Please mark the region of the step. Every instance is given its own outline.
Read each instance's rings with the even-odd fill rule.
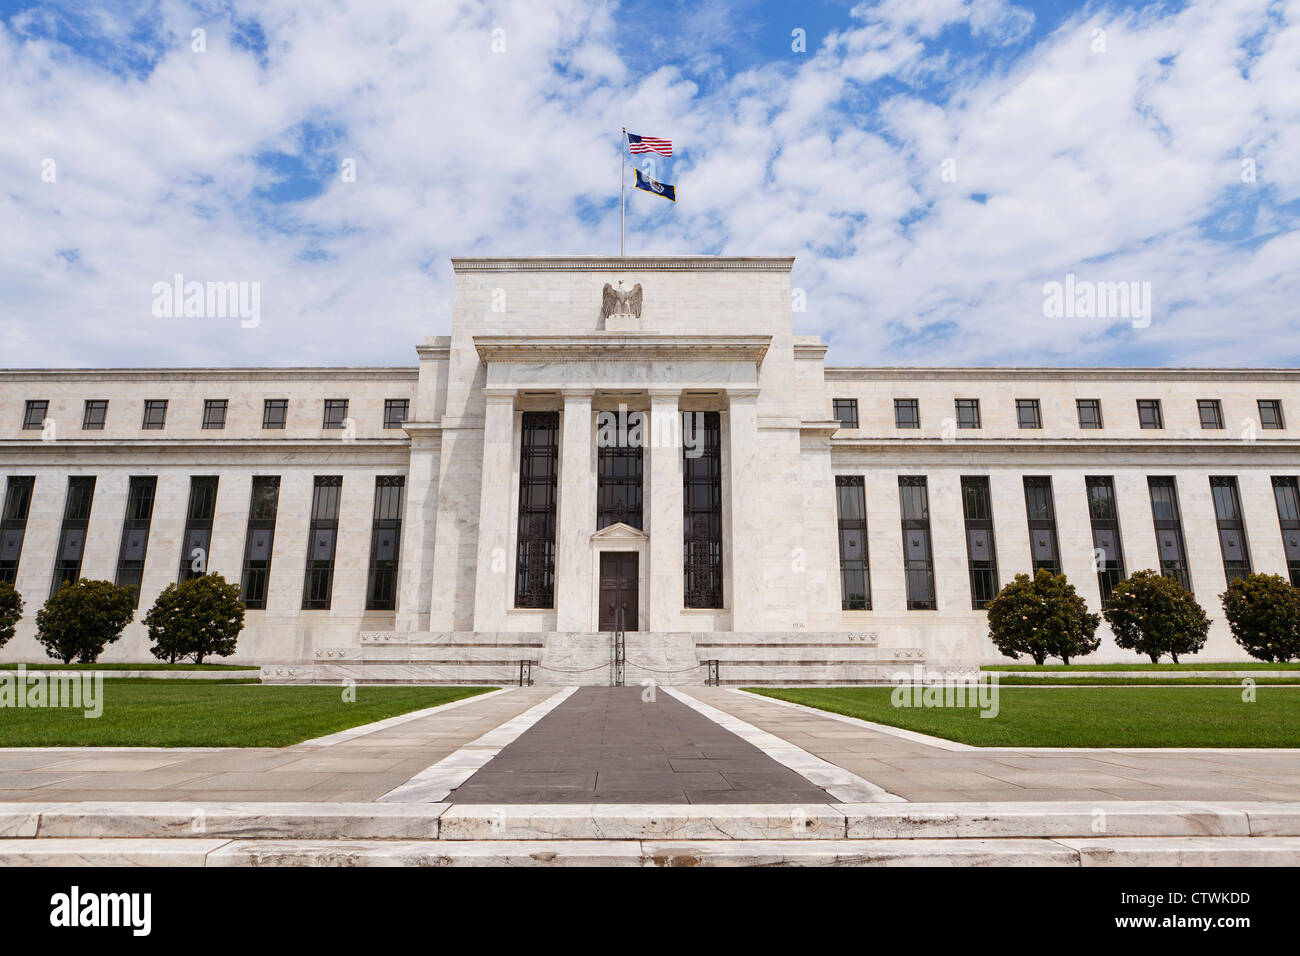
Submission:
[[[1055,866],[1067,867],[1150,866],[1300,866],[1300,839],[1260,837],[1141,837],[1137,838],[1005,839],[759,840],[732,841],[542,840],[538,841],[336,840],[109,839],[59,838],[0,840],[0,866],[364,866],[619,866],[642,867],[759,866]]]
[[[1300,802],[1119,801],[1055,801],[976,803],[748,804],[630,804],[460,805],[447,803],[61,802],[0,802],[0,847],[13,838],[136,838],[317,839],[486,841],[496,840],[851,839],[971,839],[1191,837],[1300,838]]]

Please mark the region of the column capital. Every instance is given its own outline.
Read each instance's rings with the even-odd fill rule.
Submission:
[[[586,400],[589,402],[594,396],[596,390],[589,388],[561,388],[562,398],[566,404],[571,401]]]
[[[493,387],[484,387],[483,392],[486,401],[493,404],[510,402],[513,403],[517,395],[517,389],[513,388]]]
[[[728,401],[743,400],[757,400],[760,390],[756,387],[740,387],[738,388],[726,388],[726,394]]]
[[[680,401],[681,395],[681,388],[650,388],[646,390],[652,401],[664,402],[669,400]]]

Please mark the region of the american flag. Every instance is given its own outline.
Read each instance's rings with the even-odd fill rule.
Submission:
[[[671,140],[628,133],[629,151],[633,154],[653,152],[668,157],[672,156],[672,145]]]

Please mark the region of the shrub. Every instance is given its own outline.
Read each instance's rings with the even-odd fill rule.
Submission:
[[[1103,613],[1114,634],[1117,646],[1147,655],[1154,664],[1164,654],[1169,654],[1176,664],[1180,655],[1197,653],[1205,644],[1209,623],[1204,611],[1191,595],[1175,578],[1164,576],[1153,570],[1136,571],[1114,587]]]
[[[1288,661],[1300,657],[1300,591],[1281,576],[1257,573],[1235,579],[1220,597],[1233,637],[1251,656],[1264,661]]]
[[[15,635],[17,623],[21,620],[24,603],[20,594],[8,582],[0,582],[0,649]]]
[[[163,590],[143,620],[153,645],[150,652],[157,658],[175,663],[178,658],[191,657],[200,665],[207,656],[228,656],[235,653],[237,638],[243,626],[245,609],[240,599],[240,588],[217,574],[206,574],[172,585]]]
[[[1018,659],[1021,654],[1029,655],[1039,666],[1050,656],[1058,657],[1067,665],[1073,657],[1089,654],[1098,648],[1101,640],[1094,635],[1101,620],[1098,615],[1089,612],[1085,603],[1064,575],[1041,569],[1031,578],[1026,574],[1016,575],[987,606],[991,640],[1003,655]]]
[[[131,587],[120,587],[108,581],[82,579],[74,583],[64,583],[36,614],[37,637],[50,657],[69,664],[74,658],[83,663],[94,663],[107,645],[119,639],[123,630],[133,619],[135,607],[135,590]]]

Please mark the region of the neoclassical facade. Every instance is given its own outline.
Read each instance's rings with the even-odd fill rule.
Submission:
[[[549,257],[456,259],[452,335],[424,340],[414,368],[35,370],[0,371],[0,575],[24,595],[29,613],[0,659],[38,659],[33,613],[60,582],[90,576],[138,586],[142,612],[170,581],[211,570],[241,583],[249,610],[237,660],[262,663],[268,680],[607,682],[615,631],[621,632],[626,680],[838,683],[875,679],[914,665],[961,666],[998,659],[987,640],[983,603],[1016,573],[1044,566],[1064,571],[1095,610],[1126,572],[1152,566],[1183,580],[1215,621],[1203,659],[1237,658],[1217,597],[1232,576],[1254,569],[1300,578],[1300,443],[1291,417],[1300,415],[1300,371],[1275,369],[828,368],[824,342],[792,333],[789,257]],[[104,660],[146,659],[148,638],[137,621]],[[1130,660],[1106,638],[1096,660]]]

